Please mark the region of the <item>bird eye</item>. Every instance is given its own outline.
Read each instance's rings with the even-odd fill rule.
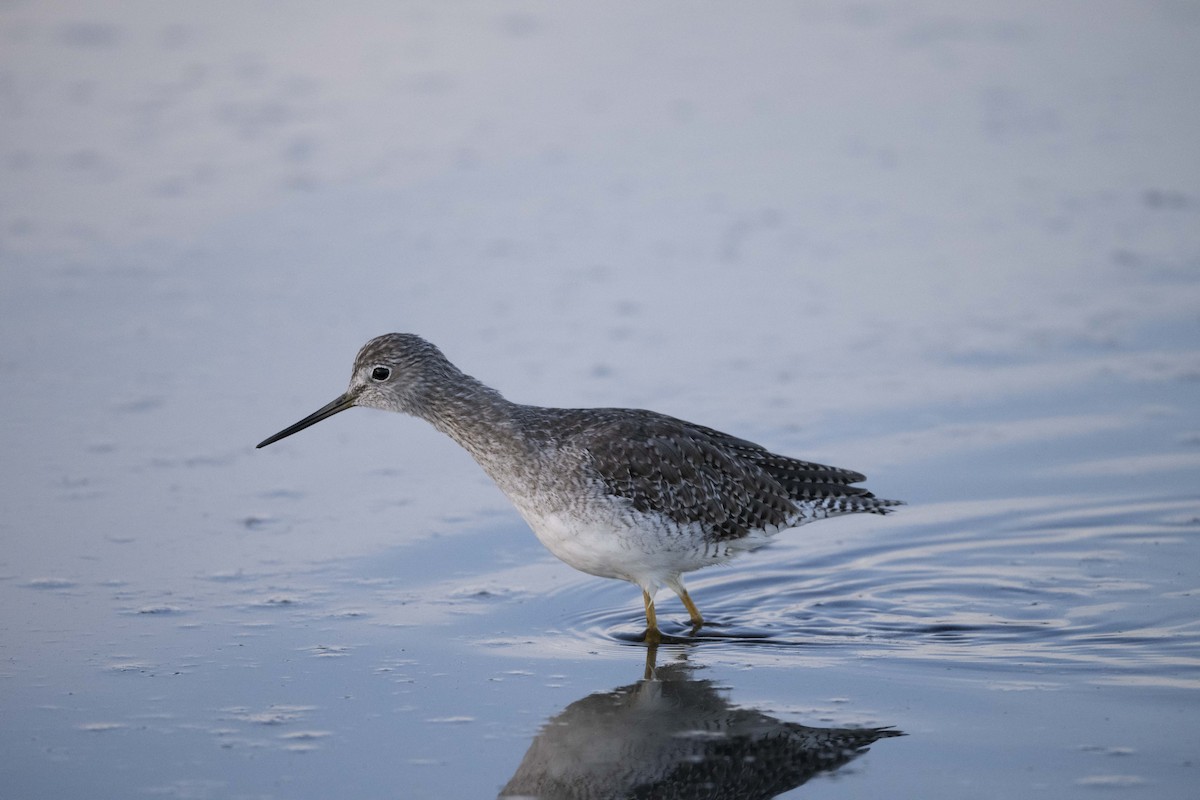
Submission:
[[[389,368],[381,366],[377,366],[372,369],[371,377],[377,381],[386,381],[391,375],[391,371]]]

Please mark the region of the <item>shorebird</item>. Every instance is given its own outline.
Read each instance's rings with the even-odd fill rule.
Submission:
[[[372,339],[357,352],[348,391],[317,411],[256,445],[259,449],[357,405],[421,417],[464,447],[503,491],[545,547],[570,566],[596,576],[626,580],[642,588],[648,644],[661,641],[653,598],[663,585],[678,594],[696,631],[705,620],[683,585],[683,574],[721,563],[766,544],[778,532],[823,518],[852,513],[886,513],[901,501],[881,499],[855,484],[866,479],[858,472],[790,458],[728,434],[649,410],[613,408],[563,409],[517,404],[457,368],[432,344],[415,334],[391,333]]]

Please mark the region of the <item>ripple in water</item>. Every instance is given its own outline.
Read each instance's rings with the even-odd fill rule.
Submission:
[[[760,551],[733,564],[691,576],[692,594],[709,622],[694,636],[677,599],[666,589],[658,597],[659,623],[665,635],[708,647],[843,648],[845,656],[932,660],[1011,671],[1053,666],[1092,670],[1102,680],[1200,687],[1200,624],[1195,613],[1196,580],[1177,565],[1189,562],[1191,543],[1200,531],[1200,503],[1193,499],[1116,502],[1101,506],[1082,500],[1040,499],[1013,501],[1003,510],[908,509],[885,527],[876,525],[844,540],[804,529],[785,534],[772,548],[769,566]],[[614,582],[589,581],[563,587],[554,602],[580,610],[566,618],[567,632],[603,651],[640,645],[644,625],[639,602],[613,601],[628,594],[613,590]]]

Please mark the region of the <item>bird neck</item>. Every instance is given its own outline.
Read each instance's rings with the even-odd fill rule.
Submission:
[[[418,414],[462,446],[485,467],[500,454],[512,451],[522,440],[515,411],[518,406],[504,398],[500,393],[472,377],[456,370],[452,381],[440,382],[428,389]]]

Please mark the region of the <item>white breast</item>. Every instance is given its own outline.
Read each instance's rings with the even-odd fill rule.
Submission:
[[[630,581],[651,592],[682,574],[703,567],[725,562],[740,552],[765,544],[766,537],[726,543],[707,543],[698,525],[681,526],[665,523],[661,517],[630,510],[625,514],[592,518],[518,508],[542,544],[557,557],[574,568],[593,575]]]

